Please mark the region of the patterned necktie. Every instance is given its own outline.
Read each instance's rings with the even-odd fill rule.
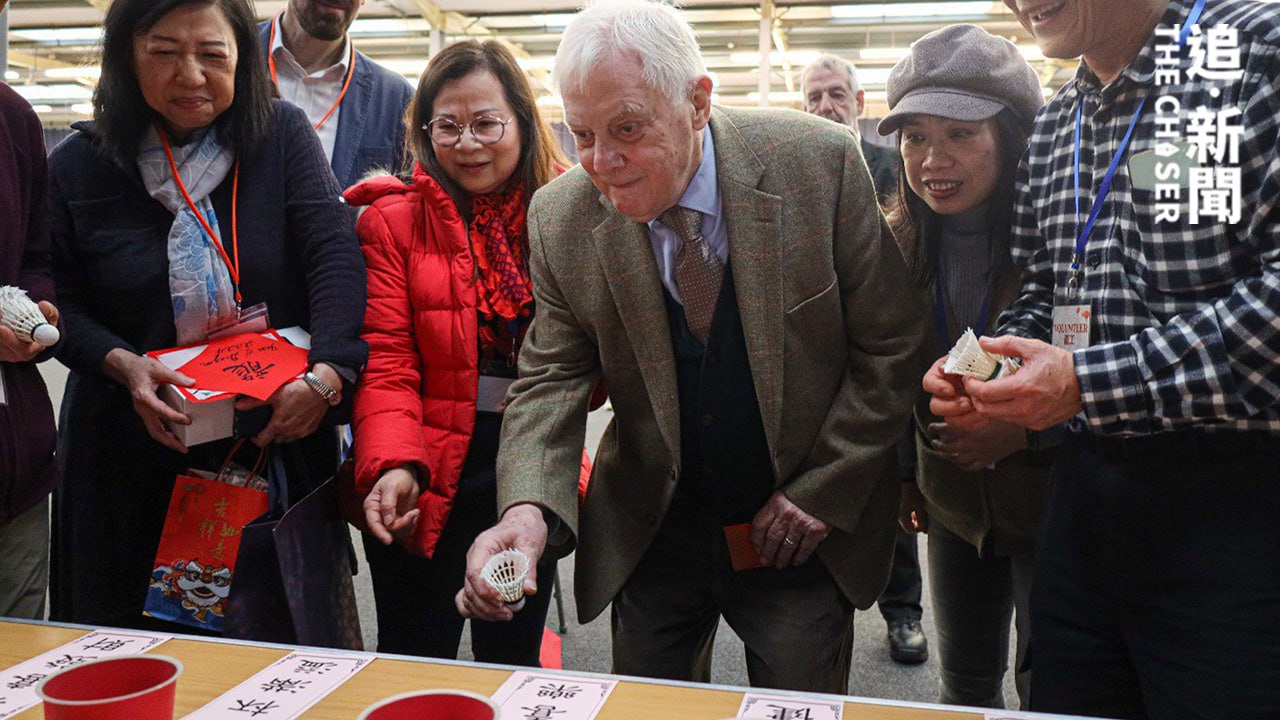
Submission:
[[[682,242],[676,258],[675,272],[677,288],[680,294],[688,327],[691,333],[702,343],[706,343],[723,277],[723,266],[715,252],[702,236],[701,231],[702,212],[676,205],[663,213],[659,219],[675,232]]]

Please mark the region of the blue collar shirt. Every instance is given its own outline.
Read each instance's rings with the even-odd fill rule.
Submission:
[[[717,180],[716,160],[712,133],[709,124],[702,132],[702,159],[698,169],[676,205],[699,211],[703,214],[701,229],[703,237],[723,263],[727,264],[729,249],[726,226],[722,210],[722,202]],[[648,231],[662,283],[675,300],[682,303],[675,279],[676,258],[682,242],[673,230],[659,220],[655,219],[647,223]]]

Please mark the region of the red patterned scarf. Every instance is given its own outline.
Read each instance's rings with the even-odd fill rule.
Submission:
[[[474,250],[478,273],[478,310],[484,319],[512,321],[530,315],[533,299],[527,259],[528,241],[526,220],[528,200],[522,179],[516,179],[502,192],[472,196],[472,218],[469,228],[470,239]]]

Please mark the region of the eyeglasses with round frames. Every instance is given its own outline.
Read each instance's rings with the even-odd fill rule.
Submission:
[[[506,126],[511,120],[503,120],[493,116],[480,116],[468,123],[461,125],[445,118],[437,118],[423,126],[433,143],[441,147],[452,148],[460,143],[465,131],[470,130],[473,137],[478,143],[487,145],[499,142],[504,135]]]

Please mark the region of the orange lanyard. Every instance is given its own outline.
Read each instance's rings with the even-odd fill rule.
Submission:
[[[233,258],[229,257],[225,249],[214,233],[203,214],[196,206],[189,194],[179,174],[169,142],[163,128],[156,128],[176,184],[189,208],[200,224],[213,247],[218,251],[230,274],[233,286],[237,318],[241,314],[242,298],[240,290],[240,267],[238,251],[238,224],[237,217],[239,166],[238,159],[234,165],[233,180],[232,215],[232,234]]]
[[[313,128],[318,132],[340,105],[348,89],[354,73],[355,61],[355,52],[354,43],[350,43],[349,67],[338,98],[317,124]],[[277,73],[273,50],[277,27],[284,13],[282,10],[271,23],[268,46],[268,62],[270,74],[273,82],[278,88]]]

